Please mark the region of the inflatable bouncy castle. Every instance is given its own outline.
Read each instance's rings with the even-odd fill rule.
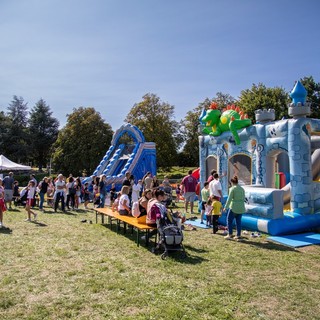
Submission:
[[[252,126],[251,121],[238,107],[231,106],[221,113],[214,105],[208,110],[204,110],[199,120],[201,124],[203,134],[199,137],[200,153],[200,179],[202,184],[206,181],[212,169],[216,169],[220,176],[224,198],[228,195],[229,181],[235,173],[246,192],[246,212],[243,216],[242,223],[246,228],[276,235],[295,233],[320,226],[320,184],[319,180],[320,166],[320,120],[307,118],[310,113],[310,104],[306,102],[307,91],[298,80],[290,95],[293,101],[288,105],[290,119],[275,121],[275,111],[271,109],[255,110],[255,117],[256,123]]]

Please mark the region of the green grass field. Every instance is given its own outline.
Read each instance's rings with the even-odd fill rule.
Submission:
[[[184,244],[188,255],[186,259],[181,259],[179,252],[172,252],[165,261],[143,246],[137,247],[132,235],[119,234],[100,224],[95,224],[95,216],[93,211],[81,211],[62,214],[39,213],[39,223],[24,222],[26,215],[24,209],[5,212],[4,224],[12,229],[11,233],[5,230],[0,230],[0,319],[184,319],[319,319],[320,283],[320,246],[313,246],[294,250],[268,242],[265,236],[253,239],[249,238],[244,242],[226,241],[221,234],[213,235],[210,230],[200,229],[185,232]],[[94,223],[80,223],[83,218]]]

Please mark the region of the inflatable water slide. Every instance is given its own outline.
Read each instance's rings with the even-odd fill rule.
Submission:
[[[113,183],[115,183],[117,189],[121,189],[122,182],[125,176],[126,172],[130,172],[134,176],[136,180],[140,179],[149,171],[152,175],[156,175],[156,148],[154,142],[146,142],[143,134],[136,126],[129,124],[125,124],[118,129],[114,134],[110,146],[105,155],[95,170],[92,175],[97,176],[104,174],[106,175],[108,187]],[[88,177],[85,181],[89,181]]]

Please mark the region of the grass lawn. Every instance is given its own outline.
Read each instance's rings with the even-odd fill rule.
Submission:
[[[143,246],[137,247],[133,236],[119,234],[100,224],[95,224],[95,214],[91,211],[81,211],[62,214],[39,213],[39,223],[24,222],[26,215],[24,209],[5,212],[4,224],[11,228],[12,232],[0,231],[0,319],[189,319],[320,319],[319,311],[320,291],[320,246],[312,246],[294,250],[267,242],[265,237],[248,239],[243,243],[225,240],[221,234],[213,235],[210,230],[200,229],[185,232],[184,244],[188,255],[187,259],[181,259],[179,252],[171,253],[165,262]],[[94,223],[80,223],[83,218]]]

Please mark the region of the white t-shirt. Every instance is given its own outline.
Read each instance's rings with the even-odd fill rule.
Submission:
[[[66,185],[65,181],[61,180],[63,181],[57,180],[55,183],[56,191],[57,193],[61,193],[65,192],[65,189],[63,188],[61,189],[57,187],[65,187]]]
[[[28,190],[27,199],[33,199],[34,197],[36,188],[34,187],[28,187]]]
[[[119,200],[118,211],[122,210],[126,210],[126,209],[123,205],[125,200],[126,200],[126,204],[128,208],[130,203],[130,202],[129,198],[127,194],[123,194],[123,196],[122,194]]]
[[[215,179],[213,180],[209,183],[210,196],[215,196],[220,198],[221,197],[221,193],[220,195],[219,190],[222,191],[222,187],[220,181]]]
[[[139,199],[140,192],[142,187],[142,185],[138,183],[139,184],[134,184],[132,187],[132,203],[138,201]]]

